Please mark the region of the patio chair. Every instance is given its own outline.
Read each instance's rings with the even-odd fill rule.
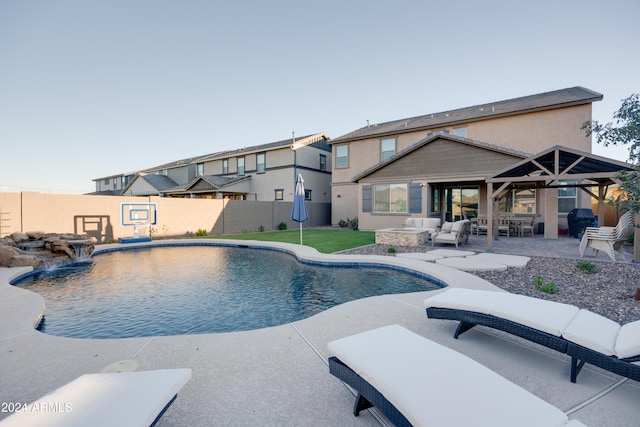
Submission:
[[[445,225],[448,223],[444,223],[442,230],[431,235],[432,243],[432,247],[437,243],[455,244],[456,248],[462,243],[466,243],[468,240],[471,224],[469,219],[455,221],[452,225],[450,231],[446,231]]]
[[[634,231],[633,213],[630,211],[621,216],[615,227],[587,227],[580,243],[579,248],[580,256],[583,257],[587,247],[592,248],[596,257],[600,250],[605,251],[612,261],[616,262],[615,252],[618,252],[623,261],[625,258],[623,244]]]
[[[191,379],[191,369],[167,369],[162,370],[114,373],[102,373],[83,375],[28,405],[28,410],[17,412],[0,422],[1,427],[30,425],[45,426],[135,426],[154,426],[177,397],[177,392]]]
[[[506,215],[500,215],[499,214],[497,223],[498,235],[503,235],[507,237],[510,237],[511,230],[512,224],[511,217]]]
[[[478,215],[474,222],[474,229],[471,231],[478,235],[485,234],[486,236],[488,229],[488,220],[486,215]]]
[[[358,393],[353,411],[356,417],[361,411],[376,406],[395,426],[487,426],[496,427],[517,425],[521,427],[560,426],[585,426],[580,421],[568,419],[564,412],[468,357],[416,334],[398,325],[391,325],[332,341],[327,345],[333,356],[329,358],[330,373],[355,389]]]
[[[640,365],[634,362],[640,361],[640,320],[622,325],[595,313],[575,306],[506,292],[452,288],[425,300],[427,316],[433,319],[455,320],[460,322],[454,334],[454,338],[478,325],[504,331],[571,356],[571,382],[576,382],[577,376],[585,363],[593,364],[616,374],[640,381]]]
[[[520,224],[520,228],[519,233],[520,236],[524,236],[525,234],[530,232],[532,237],[534,237],[534,231],[535,215],[531,215],[530,217],[526,217],[526,221],[523,220]]]

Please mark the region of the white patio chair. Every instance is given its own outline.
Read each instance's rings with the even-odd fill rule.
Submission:
[[[587,247],[592,248],[596,257],[600,250],[605,251],[612,261],[616,262],[615,253],[617,251],[623,261],[625,258],[623,244],[633,232],[634,227],[633,218],[633,214],[630,210],[622,216],[615,227],[587,227],[581,241],[579,246],[580,256],[583,257]]]

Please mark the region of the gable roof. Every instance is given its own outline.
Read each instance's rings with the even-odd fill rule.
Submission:
[[[199,176],[190,183],[185,186],[184,190],[192,192],[203,192],[216,191],[233,184],[243,181],[251,179],[251,175],[240,176],[236,177],[225,177],[213,175],[205,175],[203,176]]]
[[[153,174],[144,175],[139,173],[135,178],[131,180],[127,186],[123,190],[122,188],[121,194],[123,194],[133,186],[139,179],[143,180],[147,183],[159,193],[164,192],[171,189],[182,188],[184,186],[179,186],[174,180],[169,177],[165,175]]]
[[[426,145],[438,140],[445,140],[491,151],[501,154],[505,154],[516,158],[527,158],[533,154],[527,153],[521,151],[484,142],[447,134],[440,133],[421,140],[408,147],[382,162],[360,173],[352,178],[352,182],[356,182],[382,169]]]
[[[636,169],[627,163],[599,156],[572,148],[555,145],[494,174],[485,181],[490,182],[535,182],[591,180],[600,184],[614,184],[613,178],[621,171],[632,171]]]
[[[366,126],[331,140],[330,144],[416,131],[424,130],[482,120],[566,107],[586,104],[602,100],[604,95],[586,88],[579,86],[565,89],[490,103],[398,120]]]

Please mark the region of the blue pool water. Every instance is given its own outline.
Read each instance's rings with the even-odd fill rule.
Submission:
[[[24,277],[14,284],[41,294],[46,302],[45,317],[38,329],[52,335],[82,338],[117,338],[243,331],[278,325],[306,318],[341,303],[374,295],[423,291],[437,289],[439,285],[426,279],[406,272],[380,267],[333,267],[301,263],[289,254],[277,251],[234,247],[160,247],[112,252],[96,255],[89,261],[70,265],[47,272],[40,272]]]

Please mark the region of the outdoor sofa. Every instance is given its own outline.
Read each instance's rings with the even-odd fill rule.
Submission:
[[[417,218],[411,217],[406,219],[404,224],[404,228],[408,230],[427,231],[430,237],[434,233],[439,230],[440,226],[440,218],[425,218],[419,217]]]
[[[46,395],[0,422],[1,427],[17,426],[60,426],[71,427],[151,426],[155,425],[164,413],[177,397],[177,393],[191,378],[191,369],[165,369],[161,370],[130,372],[100,373],[83,375]]]
[[[470,358],[462,354],[429,340],[398,325],[391,325],[332,341],[327,345],[333,356],[329,358],[330,373],[355,389],[358,393],[353,412],[356,417],[361,411],[376,406],[395,426],[471,426],[504,427],[585,426],[581,422],[569,419],[564,412]]]
[[[477,325],[485,326],[512,334],[571,356],[571,381],[575,383],[578,374],[586,362],[616,374],[635,380],[640,382],[640,320],[621,325],[608,318],[575,306],[506,292],[451,288],[425,300],[426,310],[428,318],[454,320],[460,322],[454,334],[455,338]]]

